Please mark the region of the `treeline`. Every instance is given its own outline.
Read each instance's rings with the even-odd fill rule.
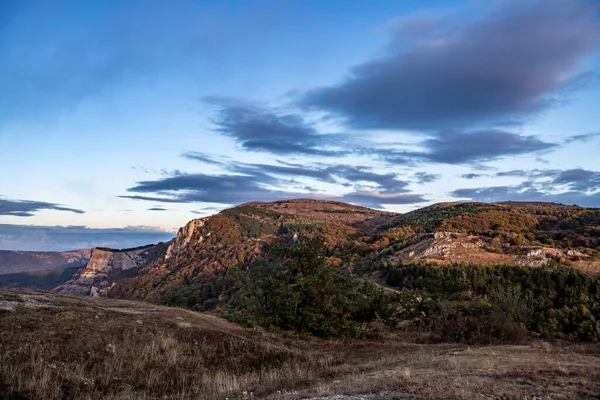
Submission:
[[[491,317],[505,324],[513,325],[511,329],[516,330],[521,326],[544,337],[553,337],[580,340],[598,341],[600,337],[600,280],[585,273],[566,267],[559,266],[539,268],[520,266],[483,266],[455,264],[443,266],[413,265],[386,270],[386,280],[389,285],[399,288],[407,298],[411,296],[430,300],[417,302],[413,313],[407,316],[419,318],[421,324],[432,327],[447,336],[457,335],[462,328],[465,338],[469,335],[469,325],[478,320],[489,324]]]

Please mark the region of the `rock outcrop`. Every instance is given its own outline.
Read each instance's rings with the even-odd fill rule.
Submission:
[[[103,295],[110,286],[119,279],[136,276],[139,271],[152,262],[165,255],[167,247],[171,242],[127,250],[119,250],[100,248],[92,249],[89,263],[78,271],[72,279],[54,289],[55,292],[63,294],[85,295],[98,296]]]
[[[200,218],[192,220],[180,229],[179,230],[176,237],[166,251],[165,259],[175,258],[184,252],[184,251],[189,244],[193,242],[198,243],[202,243],[206,237],[210,237],[210,233],[203,235],[204,226],[209,217]]]

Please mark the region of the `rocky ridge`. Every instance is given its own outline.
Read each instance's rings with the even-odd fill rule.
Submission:
[[[204,226],[209,217],[200,218],[192,220],[183,227],[179,229],[176,237],[169,246],[166,252],[165,260],[175,257],[183,253],[188,245],[195,240],[195,243],[199,244],[203,242],[205,238],[201,233]],[[211,233],[207,233],[206,237],[210,237]]]
[[[78,271],[72,279],[54,289],[55,292],[63,294],[87,295],[96,296],[105,294],[106,290],[112,286],[116,280],[137,275],[138,272],[147,265],[166,254],[167,246],[172,242],[168,242],[127,250],[117,250],[101,248],[92,249],[89,263]]]

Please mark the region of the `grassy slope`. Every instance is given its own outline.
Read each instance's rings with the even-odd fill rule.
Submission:
[[[414,344],[405,341],[418,335],[408,332],[374,341],[349,341],[301,340],[293,337],[242,328],[209,315],[135,302],[64,296],[43,292],[20,290],[0,290],[0,392],[4,398],[85,399],[99,398],[128,399],[162,398],[231,399],[248,397],[272,399],[294,399],[334,394],[375,393],[370,398],[475,398],[492,395],[519,398],[536,395],[558,399],[591,398],[600,394],[600,346],[539,342],[518,346],[468,347],[457,345]]]

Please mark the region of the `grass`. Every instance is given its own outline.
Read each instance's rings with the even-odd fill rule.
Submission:
[[[379,340],[337,341],[298,338],[292,335],[246,329],[210,315],[134,302],[65,296],[45,292],[0,289],[0,398],[13,399],[261,399],[284,400],[343,394],[361,394],[363,399],[448,398],[495,398],[481,396],[500,396],[523,399],[527,396],[549,396],[553,399],[594,398],[600,395],[600,345],[536,342],[521,346],[469,347],[452,344],[419,344],[420,333],[411,332],[387,334]]]

